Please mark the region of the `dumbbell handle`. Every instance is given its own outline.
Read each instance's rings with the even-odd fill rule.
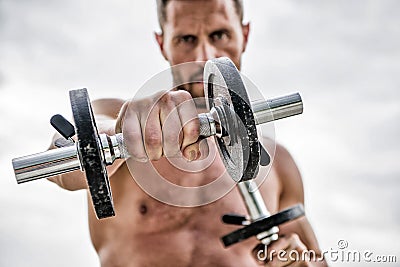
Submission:
[[[288,117],[300,114],[303,112],[303,106],[301,97],[299,93],[295,93],[293,94],[284,96],[268,100],[263,100],[255,101],[251,102],[251,105],[256,126],[258,125]],[[223,109],[214,108],[213,107],[209,113],[205,113],[199,114],[200,126],[200,136],[207,137],[215,135],[219,136],[222,135],[222,130],[218,122],[225,120],[220,120],[219,116],[226,116]]]
[[[253,101],[251,104],[256,124],[258,125],[288,117],[301,114],[303,111],[303,105],[301,97],[299,93],[295,93],[288,95],[279,97],[264,101],[265,100]]]
[[[12,161],[17,183],[22,183],[43,178],[49,177],[68,172],[80,169],[81,165],[76,145],[55,149],[31,155],[13,159]],[[256,124],[261,124],[299,114],[303,111],[302,101],[299,93],[293,94],[264,101],[255,101],[251,103],[252,108]],[[113,136],[108,136],[101,133],[100,140],[103,150],[104,160],[108,166],[113,163],[115,159],[129,157],[128,151],[124,142],[122,134],[117,134]],[[218,123],[210,112],[199,114],[200,126],[200,136],[207,137],[218,134]]]

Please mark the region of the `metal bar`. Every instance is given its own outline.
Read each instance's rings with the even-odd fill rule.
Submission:
[[[255,119],[257,125],[292,116],[300,114],[303,112],[303,106],[301,97],[299,93],[295,93],[293,94],[264,101],[255,101],[251,103],[252,108]]]
[[[48,177],[80,169],[80,162],[77,155],[77,150],[75,145],[72,146],[49,150],[47,151],[31,155],[13,159],[12,162],[16,178],[18,184]]]
[[[237,184],[241,196],[245,204],[247,210],[250,216],[251,222],[257,221],[270,216],[270,213],[267,208],[259,190],[254,180],[247,181],[241,182]],[[268,245],[272,242],[278,239],[279,227],[275,226],[270,229],[266,231],[260,233],[256,236],[263,244]]]
[[[266,207],[262,197],[257,187],[257,184],[252,180],[247,181],[241,182],[237,184],[239,189],[239,191],[243,199],[246,204],[246,207],[250,216],[252,222],[253,221],[258,220],[265,217],[269,217],[271,215],[270,214]]]

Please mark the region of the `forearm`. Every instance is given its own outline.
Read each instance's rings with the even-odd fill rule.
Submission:
[[[87,184],[85,176],[85,173],[80,170],[73,171],[48,178],[48,180],[55,183],[64,189],[71,191],[79,190],[83,189],[87,189]],[[98,115],[100,116],[96,116],[97,126],[99,133],[104,133],[110,135],[115,133],[114,127],[115,129],[115,120],[103,115]],[[57,149],[54,144],[57,139],[62,137],[58,133],[54,135],[51,145],[49,149]]]

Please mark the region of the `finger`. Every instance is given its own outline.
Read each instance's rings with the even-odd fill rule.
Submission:
[[[296,249],[296,246],[292,245],[288,247],[288,248],[280,250],[274,260],[272,262],[274,267],[275,266],[280,267],[287,266],[291,265],[299,260],[301,256]]]
[[[269,245],[268,246],[268,250],[272,252],[273,251],[275,255],[279,250],[286,250],[291,244],[291,240],[288,238],[284,236],[280,236],[279,239],[273,242]]]
[[[127,111],[125,115],[124,124],[123,122],[122,130],[124,141],[126,145],[130,157],[137,161],[143,162],[147,161],[147,155],[144,148],[143,142],[142,131],[139,119],[137,113],[132,111]]]
[[[200,126],[198,118],[197,110],[195,104],[193,100],[187,92],[180,91],[175,93],[175,97],[179,103],[178,107],[178,111],[182,126],[183,138],[181,146],[181,149],[185,150],[187,146],[188,146],[197,142],[199,137],[200,131]],[[198,150],[193,153],[198,153]]]
[[[163,154],[168,157],[172,157],[180,154],[180,150],[181,142],[180,138],[182,125],[181,126],[181,121],[178,112],[178,110],[171,96],[166,95],[160,99],[160,118],[162,130],[163,150]]]
[[[157,105],[154,105],[149,112],[147,112],[140,114],[140,119],[141,127],[143,135],[144,146],[147,157],[151,160],[159,160],[162,155],[162,133],[159,114],[159,109]]]
[[[116,122],[115,129],[115,133],[121,133],[122,131],[122,127],[126,111],[128,106],[129,106],[129,102],[125,102],[121,108],[121,109],[118,115]]]
[[[259,265],[264,266],[264,264],[267,258],[266,251],[266,247],[264,244],[258,243],[253,249],[251,253]]]
[[[295,264],[294,266],[300,265],[304,263],[302,260],[302,253],[306,248],[304,244],[300,240],[297,234],[293,234],[288,237],[279,240],[284,240],[284,244],[280,244],[281,246],[276,248],[276,254],[272,260],[270,261],[269,266],[291,266]]]
[[[206,159],[209,155],[209,145],[207,139],[205,138],[206,139],[201,139],[199,142],[200,157],[197,159]]]
[[[289,239],[290,241],[290,246],[286,250],[288,261],[288,262],[293,263],[289,266],[299,266],[303,265],[304,262],[309,261],[309,259],[305,257],[309,255],[302,253],[307,250],[306,246],[303,244],[297,234],[292,234]]]
[[[293,262],[288,259],[288,255],[285,250],[278,250],[277,253],[272,256],[272,260],[271,257],[271,256],[268,252],[267,257],[268,258],[265,265],[265,266],[272,267],[285,267],[291,265],[292,263]]]
[[[286,259],[287,256],[286,251],[291,245],[291,241],[290,239],[285,237],[282,237],[278,239],[278,240],[267,246],[266,247],[266,258],[267,256],[266,263],[268,263],[264,266],[285,266],[289,264]]]
[[[182,153],[184,157],[190,161],[196,160],[200,158],[201,155],[199,147],[199,143],[198,142],[187,146],[183,151]]]

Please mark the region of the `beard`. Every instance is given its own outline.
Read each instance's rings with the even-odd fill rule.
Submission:
[[[185,90],[189,92],[193,98],[204,97],[203,73],[204,69],[204,64],[199,62],[191,62],[175,66],[172,68],[172,72],[174,84],[174,87],[180,90]]]

